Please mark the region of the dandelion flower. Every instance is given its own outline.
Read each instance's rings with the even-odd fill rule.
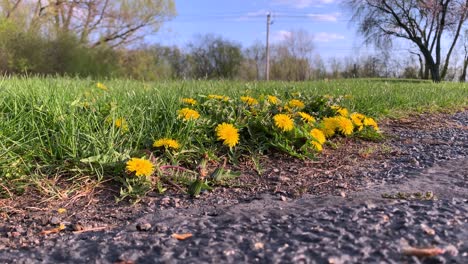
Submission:
[[[298,114],[304,122],[309,123],[311,123],[315,122],[315,118],[308,114],[309,113],[302,112],[298,112]]]
[[[347,117],[349,116],[349,111],[345,108],[339,108],[337,111],[337,112],[340,116]]]
[[[345,117],[341,116],[336,116],[338,117],[335,117],[337,124],[337,129],[344,135],[350,135],[353,133],[354,127],[354,126],[351,120]]]
[[[363,114],[357,113],[352,113],[350,116],[351,119],[356,126],[363,126],[363,121],[365,117]]]
[[[149,161],[145,159],[135,158],[131,158],[126,164],[126,170],[131,173],[133,173],[134,172],[136,176],[149,176],[153,173],[154,169],[154,165]]]
[[[102,90],[106,91],[110,90],[102,83],[98,82],[96,85],[97,88]]]
[[[273,117],[275,125],[280,129],[285,132],[293,130],[294,126],[293,118],[292,120],[288,115],[284,114],[278,114]]]
[[[326,139],[325,135],[321,130],[317,129],[312,129],[310,132],[310,134],[317,142],[321,144],[325,143]]]
[[[376,122],[373,118],[369,117],[365,117],[363,123],[365,126],[369,126],[373,127],[375,131],[379,131],[379,128]]]
[[[236,128],[231,124],[226,123],[222,123],[217,126],[215,130],[218,138],[218,140],[224,140],[223,144],[228,146],[231,148],[238,144],[239,140],[239,136],[238,129]]]
[[[268,102],[274,105],[278,105],[280,102],[280,100],[275,96],[270,95],[268,96],[267,97]]]
[[[254,98],[249,96],[243,96],[242,95],[241,100],[250,106],[258,105],[258,101]]]
[[[127,121],[123,118],[119,118],[117,119],[116,119],[114,123],[116,127],[121,129],[121,130],[125,132],[128,131],[128,125]]]
[[[199,118],[200,116],[200,114],[195,110],[188,108],[184,108],[178,111],[178,117],[183,119],[184,120],[194,120]]]
[[[336,130],[338,126],[336,118],[332,117],[327,117],[329,118],[324,118],[322,122],[322,127],[323,127],[322,131],[327,138],[328,138],[332,137],[335,133],[335,129]]]
[[[228,101],[229,99],[229,97],[220,95],[215,95],[211,94],[207,96],[209,100],[210,99],[215,99],[219,100]]]
[[[176,140],[168,138],[161,138],[163,139],[159,139],[155,141],[154,140],[153,147],[164,147],[168,149],[168,148],[177,149],[181,146],[180,145]]]
[[[190,105],[192,105],[192,106],[197,104],[197,101],[195,99],[191,98],[183,98],[181,99],[183,103]]]
[[[302,101],[295,99],[293,99],[289,101],[288,104],[289,107],[294,108],[301,109],[305,107],[305,105]]]
[[[321,145],[319,142],[313,141],[311,143],[312,145],[316,151],[321,152],[323,149],[322,143]]]

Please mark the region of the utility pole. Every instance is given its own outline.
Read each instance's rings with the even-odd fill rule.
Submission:
[[[266,44],[266,59],[265,80],[268,81],[269,81],[270,65],[269,46],[269,39],[271,20],[271,13],[268,13],[267,16],[267,25]]]

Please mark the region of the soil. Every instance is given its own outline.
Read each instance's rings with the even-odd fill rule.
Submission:
[[[383,142],[369,142],[354,138],[336,139],[315,161],[303,161],[276,153],[260,159],[260,171],[251,160],[245,160],[231,169],[243,172],[241,176],[230,182],[229,186],[219,186],[195,199],[190,198],[175,188],[169,190],[163,195],[150,195],[137,204],[115,203],[114,192],[105,189],[62,200],[47,200],[34,193],[7,200],[0,200],[0,263],[73,262],[122,263],[187,262],[250,262],[358,263],[363,262],[414,263],[468,263],[468,110],[452,114],[429,114],[413,115],[403,119],[387,119],[379,123],[386,138]],[[403,251],[409,247],[440,249],[439,255],[428,257],[406,256]],[[172,234],[191,233],[193,237],[182,240],[174,239]],[[42,231],[55,231],[60,223],[64,224],[64,230],[46,235]],[[65,208],[67,212],[59,213],[58,208]]]

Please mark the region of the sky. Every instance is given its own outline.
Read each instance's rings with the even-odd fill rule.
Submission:
[[[159,32],[147,38],[148,42],[166,45],[176,45],[182,47],[195,39],[196,34],[211,34],[220,35],[226,39],[240,43],[244,47],[248,47],[258,40],[265,44],[266,36],[266,13],[272,13],[272,20],[270,40],[273,43],[281,41],[293,30],[305,30],[313,36],[315,49],[314,53],[319,54],[324,58],[364,55],[372,51],[371,47],[364,46],[362,38],[357,36],[355,27],[349,22],[350,14],[341,5],[342,0],[229,0],[175,0],[177,12],[177,16],[172,20],[165,23]]]

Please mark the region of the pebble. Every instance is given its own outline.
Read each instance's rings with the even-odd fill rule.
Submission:
[[[138,223],[136,226],[136,229],[139,231],[149,231],[151,229],[152,225],[150,223],[146,222],[142,223]]]
[[[49,223],[53,225],[58,225],[60,223],[60,219],[58,217],[54,216],[50,218]]]

